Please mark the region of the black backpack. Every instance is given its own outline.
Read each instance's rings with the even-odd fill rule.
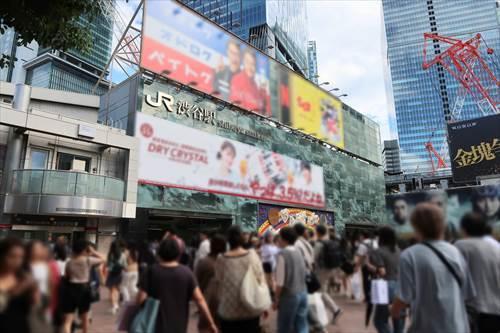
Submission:
[[[323,246],[322,253],[323,264],[324,268],[331,269],[340,267],[345,260],[345,257],[342,251],[339,240],[326,240],[322,242]]]

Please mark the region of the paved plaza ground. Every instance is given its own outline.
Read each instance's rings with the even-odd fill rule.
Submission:
[[[338,304],[344,311],[337,324],[329,327],[328,332],[331,333],[374,333],[376,332],[372,325],[366,329],[364,325],[364,313],[365,309],[364,304],[350,300],[340,296],[335,298]],[[116,332],[116,327],[115,322],[117,318],[110,313],[111,306],[107,296],[107,292],[102,291],[103,300],[93,306],[93,318],[90,330],[91,333],[107,333]],[[199,333],[196,327],[197,317],[195,311],[193,311],[189,325],[188,333]],[[272,312],[265,326],[270,327],[270,333],[275,332],[276,313]]]

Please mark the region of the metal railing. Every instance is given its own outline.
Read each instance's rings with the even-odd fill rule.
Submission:
[[[124,191],[125,185],[123,180],[117,178],[106,176],[90,174],[82,172],[55,170],[45,170],[24,169],[11,171],[8,192],[15,194],[63,195],[89,197],[124,201]]]

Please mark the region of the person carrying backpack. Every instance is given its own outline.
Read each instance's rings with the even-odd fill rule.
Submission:
[[[318,240],[315,244],[314,253],[315,251],[315,265],[317,273],[323,293],[330,296],[329,292],[330,281],[334,280],[341,272],[340,268],[344,259],[339,240],[335,239],[330,239],[326,226],[322,225],[317,225],[316,230]],[[342,312],[342,311],[334,301],[329,297],[331,300],[331,305],[333,313],[333,322],[335,322],[338,317]]]

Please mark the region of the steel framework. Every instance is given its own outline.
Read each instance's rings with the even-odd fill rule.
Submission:
[[[500,113],[499,109],[500,101],[500,84],[486,62],[481,54],[480,47],[483,40],[481,34],[477,34],[470,39],[464,42],[458,39],[449,37],[441,36],[435,33],[424,33],[424,44],[423,53],[424,57],[422,66],[425,71],[434,65],[440,65],[450,73],[460,84],[457,93],[456,99],[448,122],[454,122],[459,120],[465,101],[467,94],[472,97],[481,113],[484,115]],[[434,135],[434,130],[429,140],[425,143],[425,147],[428,152],[433,174],[438,169],[447,167],[443,157],[447,149],[447,139],[442,143],[440,154],[436,151],[431,141]],[[435,56],[430,61],[427,57],[428,45],[431,40]],[[449,47],[443,52],[440,51],[441,43]],[[491,56],[495,51],[487,47],[486,53]],[[435,166],[434,158],[438,159]]]

